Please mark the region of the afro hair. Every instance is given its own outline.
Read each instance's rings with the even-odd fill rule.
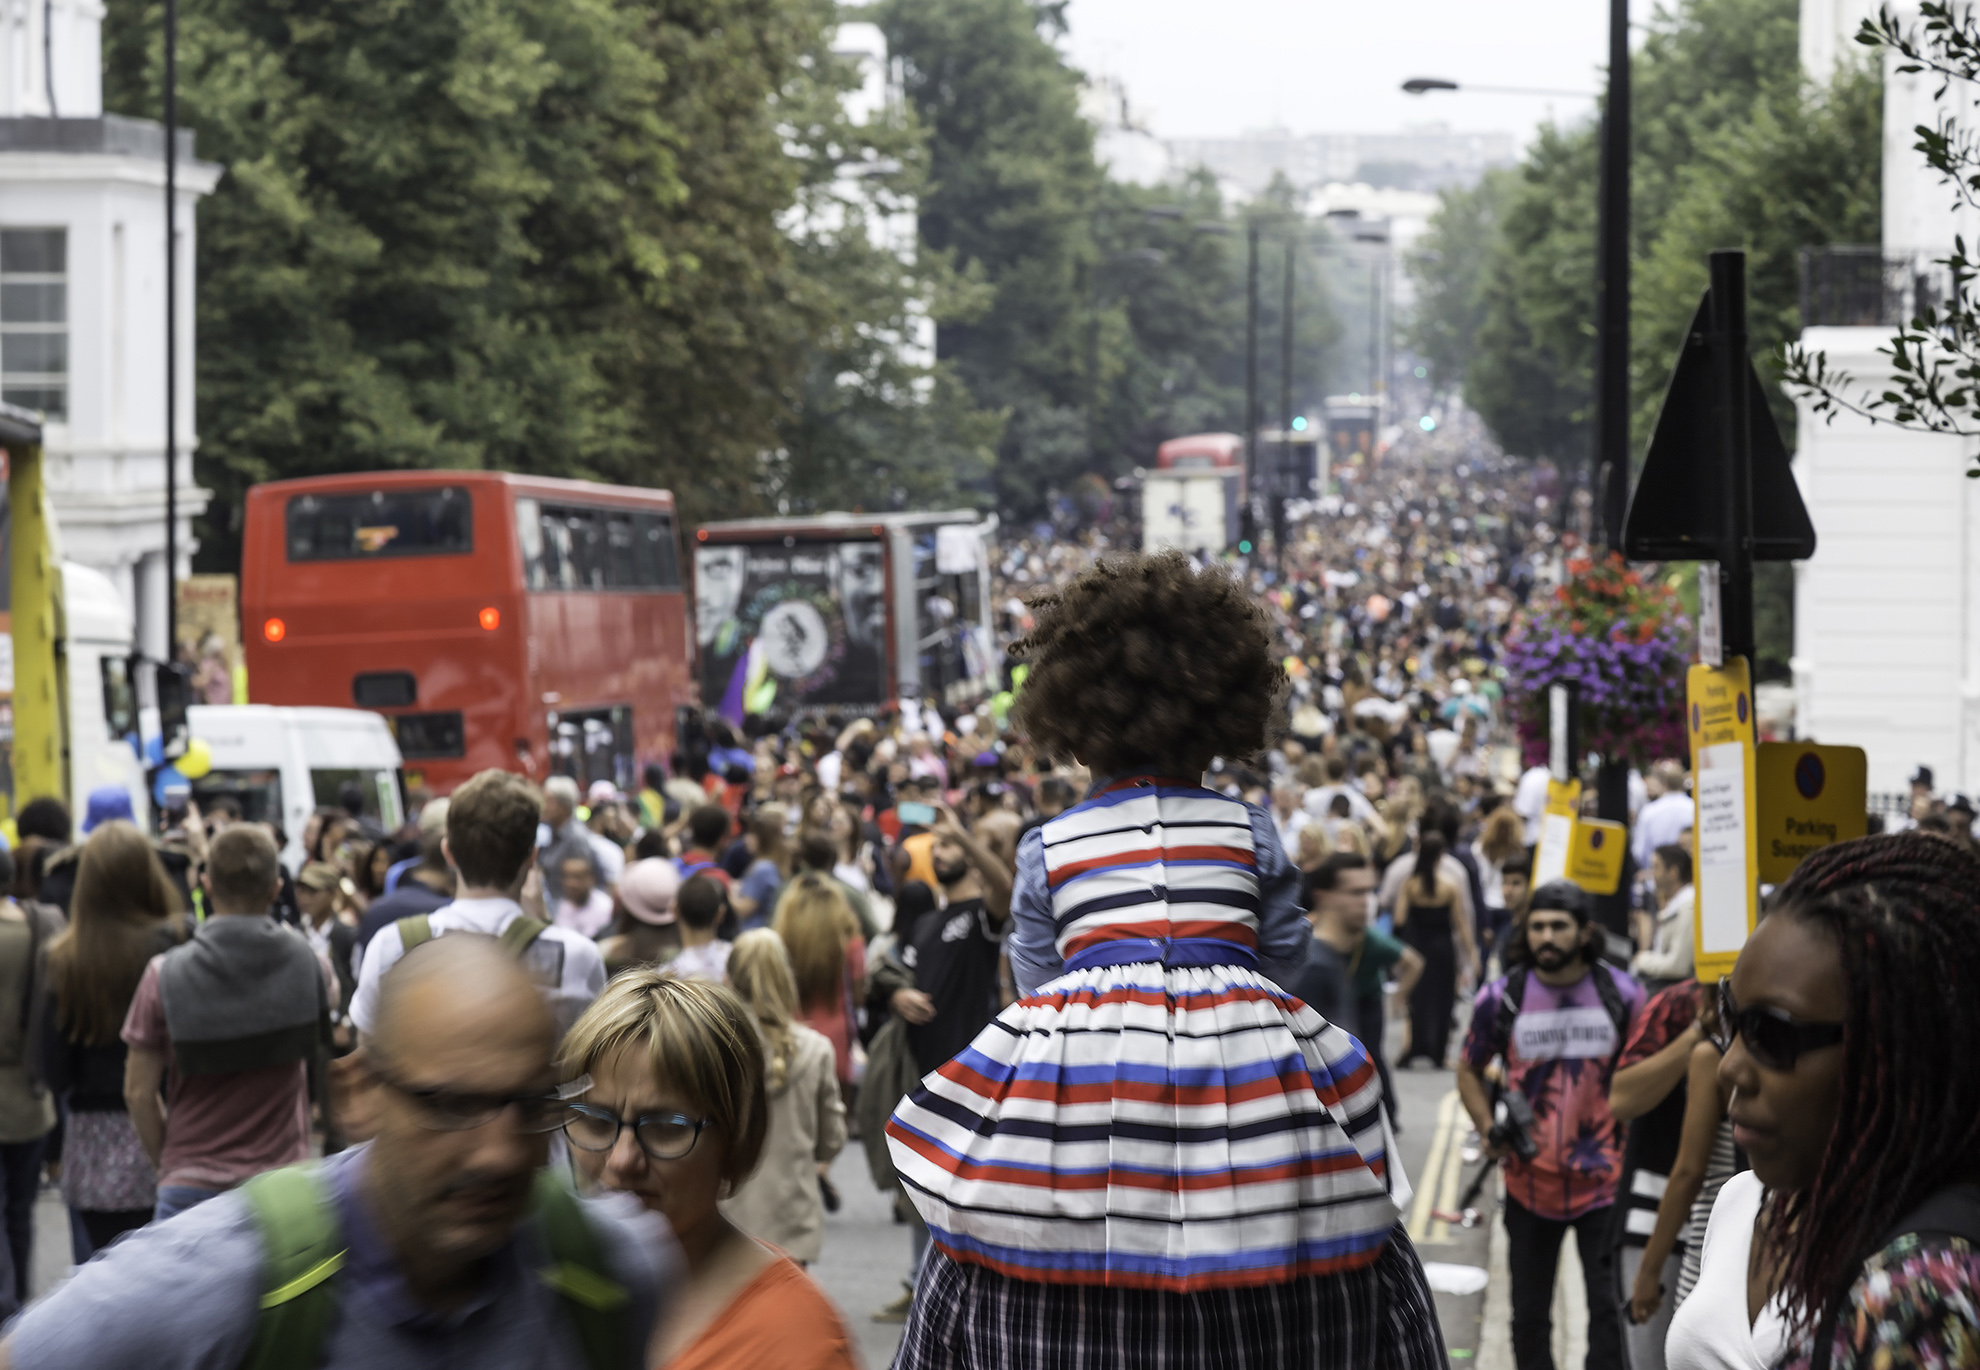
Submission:
[[[1183,553],[1172,550],[1154,554],[1122,554],[1103,559],[1056,592],[1034,600],[1035,628],[1008,651],[1030,668],[1015,704],[1014,722],[1042,752],[1061,758],[1076,757],[1102,775],[1151,766],[1192,779],[1214,757],[1251,758],[1268,744],[1286,692],[1286,675],[1274,657],[1270,624],[1239,579],[1218,566],[1199,571]]]

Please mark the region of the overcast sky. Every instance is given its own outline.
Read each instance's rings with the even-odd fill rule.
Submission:
[[[1156,134],[1166,137],[1227,136],[1280,124],[1298,133],[1329,131],[1399,131],[1407,125],[1441,121],[1460,131],[1510,131],[1522,145],[1549,116],[1566,122],[1587,116],[1594,106],[1586,100],[1441,93],[1414,98],[1399,91],[1401,81],[1419,74],[1492,85],[1594,91],[1604,78],[1608,6],[1600,0],[1213,0],[1071,0],[1066,48],[1076,65],[1124,81],[1132,103]],[[1638,22],[1650,13],[1650,0],[1631,0]]]

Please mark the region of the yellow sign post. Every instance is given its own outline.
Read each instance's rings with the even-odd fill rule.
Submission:
[[[1761,743],[1756,751],[1758,878],[1763,885],[1783,883],[1810,851],[1867,834],[1867,757],[1862,748],[1799,743]]]
[[[1608,820],[1580,818],[1575,823],[1565,877],[1592,895],[1612,895],[1620,885],[1627,845],[1627,826],[1621,823]]]
[[[1759,876],[1754,714],[1748,667],[1744,658],[1734,657],[1720,667],[1692,664],[1687,677],[1687,724],[1694,780],[1695,944],[1696,975],[1707,984],[1730,972],[1756,921]]]

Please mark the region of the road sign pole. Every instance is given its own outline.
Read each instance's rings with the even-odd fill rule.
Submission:
[[[1259,226],[1254,218],[1247,228],[1247,244],[1245,449],[1244,454],[1245,487],[1240,523],[1240,540],[1250,543],[1250,552],[1256,555],[1259,532],[1256,514],[1258,491],[1257,451],[1258,413],[1258,374]]]
[[[1709,256],[1712,337],[1711,342],[1714,410],[1721,429],[1722,500],[1727,525],[1719,565],[1724,654],[1753,660],[1756,648],[1753,595],[1753,497],[1752,394],[1746,378],[1749,367],[1744,252],[1719,250]]]

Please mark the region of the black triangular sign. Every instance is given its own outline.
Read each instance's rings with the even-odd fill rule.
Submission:
[[[1710,290],[1702,298],[1679,358],[1624,523],[1623,554],[1633,560],[1722,560],[1728,532],[1721,490],[1720,445],[1709,367]],[[1793,477],[1786,449],[1751,361],[1745,360],[1752,456],[1753,560],[1758,561],[1802,560],[1814,554],[1817,538]]]

